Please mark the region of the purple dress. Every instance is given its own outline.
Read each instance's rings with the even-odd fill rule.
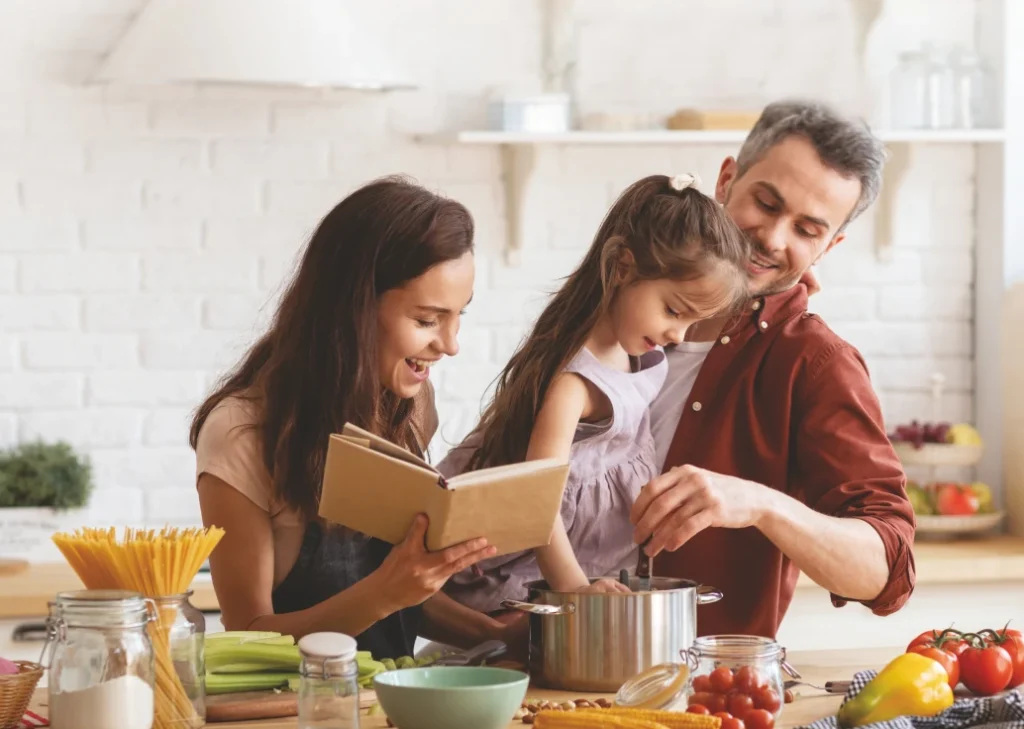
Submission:
[[[667,375],[667,362],[663,351],[657,349],[640,357],[638,366],[632,373],[606,367],[585,347],[569,362],[564,371],[579,374],[603,392],[612,405],[612,417],[596,424],[579,423],[570,452],[570,470],[561,505],[561,516],[577,560],[587,577],[617,576],[619,569],[636,567],[637,547],[632,540],[633,528],[629,520],[630,510],[640,491],[657,473],[654,441],[650,429],[649,406],[661,388]],[[532,550],[482,560],[476,567],[454,575],[443,589],[457,601],[485,613],[499,610],[502,599],[527,599],[526,582],[543,579]],[[448,478],[464,470],[479,441],[476,431],[454,448],[437,467]]]

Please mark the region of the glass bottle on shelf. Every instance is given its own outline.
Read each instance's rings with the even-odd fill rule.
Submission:
[[[893,71],[890,80],[892,116],[891,123],[894,128],[905,129],[950,129],[954,123],[954,105],[955,79],[951,68],[946,60],[946,56],[931,44],[926,44],[919,50],[900,53],[900,61]]]
[[[950,54],[949,63],[952,70],[954,82],[954,127],[969,129],[988,129],[998,127],[996,116],[996,92],[994,75],[984,60],[978,53],[958,47]]]

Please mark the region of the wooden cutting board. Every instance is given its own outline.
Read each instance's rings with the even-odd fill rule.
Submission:
[[[208,696],[206,700],[207,723],[240,722],[258,719],[283,718],[297,716],[297,694],[290,691],[268,691],[243,692]],[[364,709],[368,708],[377,701],[374,691],[360,691],[360,706]]]

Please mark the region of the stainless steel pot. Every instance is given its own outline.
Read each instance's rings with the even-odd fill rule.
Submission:
[[[629,678],[659,663],[678,662],[681,651],[690,647],[696,636],[697,606],[722,599],[721,591],[688,580],[660,577],[652,578],[650,591],[637,592],[639,580],[632,576],[630,588],[634,593],[563,593],[549,590],[545,581],[528,582],[528,602],[504,600],[503,607],[529,613],[530,631],[529,665],[532,681],[547,688],[585,692],[614,692]]]

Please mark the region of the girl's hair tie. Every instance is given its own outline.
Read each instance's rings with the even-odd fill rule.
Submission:
[[[695,173],[681,173],[669,177],[669,183],[672,188],[677,191],[681,191],[689,187],[698,189],[701,183],[700,177]]]

